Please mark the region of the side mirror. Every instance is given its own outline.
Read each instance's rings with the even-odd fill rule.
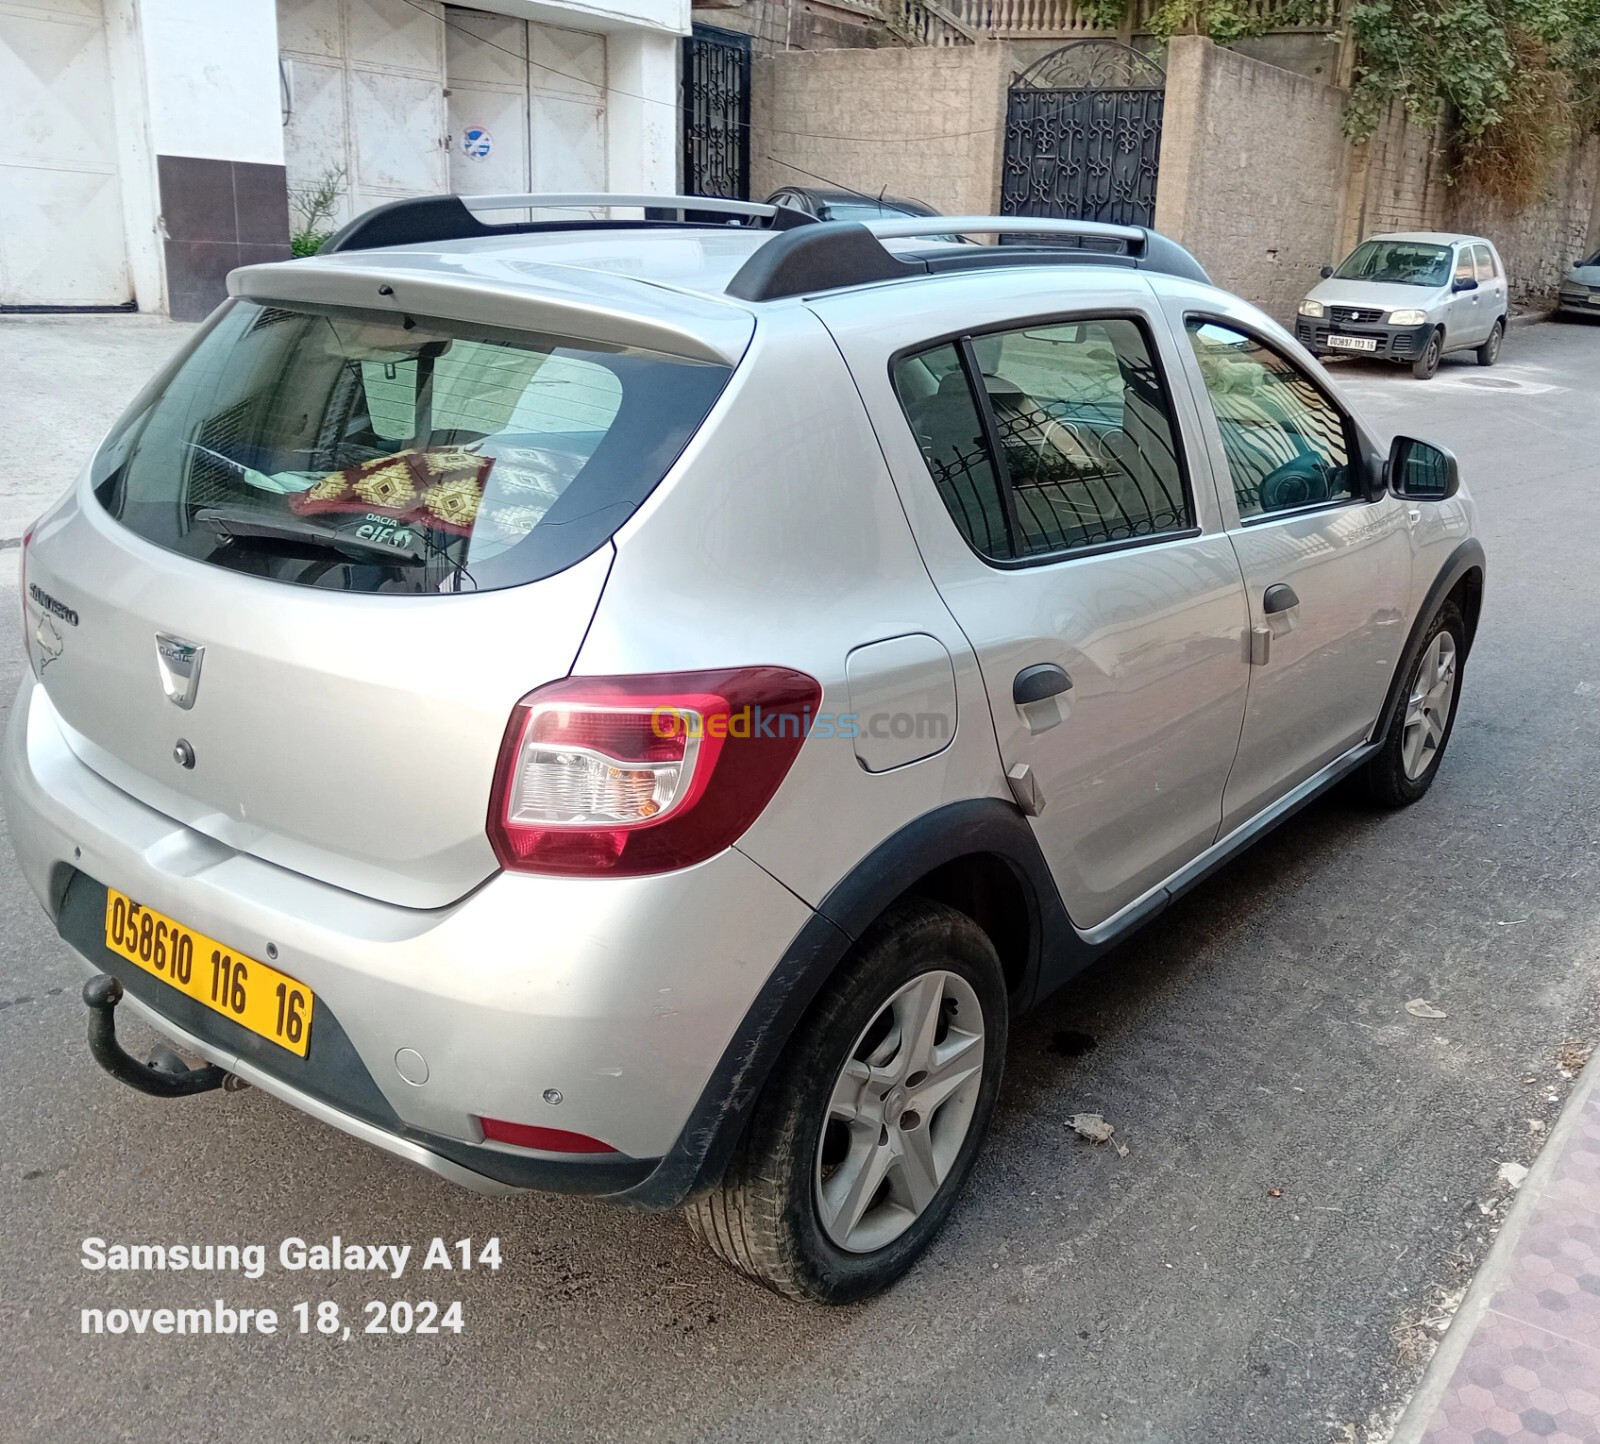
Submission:
[[[1456,457],[1449,450],[1411,437],[1397,436],[1391,445],[1387,470],[1390,489],[1398,496],[1419,500],[1442,501],[1455,495],[1460,485],[1459,465]]]
[[[1477,279],[1470,277],[1458,277],[1454,280],[1452,288],[1454,292],[1468,292],[1476,290],[1478,286]]]
[[[1322,279],[1328,279],[1332,277],[1334,273],[1334,268],[1329,265],[1325,265],[1320,268],[1319,273]]]

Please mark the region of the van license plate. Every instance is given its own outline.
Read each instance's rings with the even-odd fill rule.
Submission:
[[[105,943],[110,950],[207,1007],[302,1058],[307,1054],[315,999],[310,989],[274,968],[195,931],[113,889],[108,889],[105,919]]]
[[[1367,352],[1374,352],[1377,348],[1377,338],[1330,335],[1327,339],[1327,344],[1332,348],[1352,351]]]

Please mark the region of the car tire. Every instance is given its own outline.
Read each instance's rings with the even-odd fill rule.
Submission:
[[[1479,365],[1486,367],[1492,366],[1496,363],[1504,337],[1506,325],[1504,318],[1500,318],[1495,324],[1485,342],[1477,348],[1475,353]]]
[[[800,1301],[845,1304],[876,1294],[904,1274],[940,1230],[975,1162],[999,1092],[1010,1005],[1001,964],[991,939],[969,917],[941,904],[915,899],[894,909],[866,933],[852,961],[829,983],[790,1042],[759,1097],[720,1185],[686,1210],[691,1230],[727,1264],[781,1294]]]
[[[1466,643],[1465,623],[1454,601],[1446,599],[1430,623],[1417,654],[1409,668],[1400,704],[1379,752],[1367,762],[1358,777],[1369,799],[1381,806],[1393,808],[1407,806],[1421,799],[1431,787],[1450,739],[1459,702]],[[1447,687],[1440,679],[1441,659],[1447,659],[1450,675]]]
[[[1444,335],[1442,328],[1436,328],[1430,335],[1423,352],[1412,364],[1412,371],[1414,378],[1427,380],[1433,377],[1437,371],[1442,356]]]

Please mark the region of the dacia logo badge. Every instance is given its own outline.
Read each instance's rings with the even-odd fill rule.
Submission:
[[[156,638],[158,665],[164,690],[168,698],[179,707],[186,710],[193,706],[199,683],[204,651],[204,647],[195,645],[173,635],[157,633]]]

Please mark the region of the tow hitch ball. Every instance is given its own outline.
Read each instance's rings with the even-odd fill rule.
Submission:
[[[134,1089],[156,1097],[175,1098],[239,1084],[226,1070],[212,1064],[192,1069],[167,1048],[156,1048],[149,1063],[140,1062],[121,1047],[115,1034],[115,1010],[125,991],[119,979],[101,974],[86,983],[81,994],[89,1010],[88,1041],[92,1056],[105,1071]]]

